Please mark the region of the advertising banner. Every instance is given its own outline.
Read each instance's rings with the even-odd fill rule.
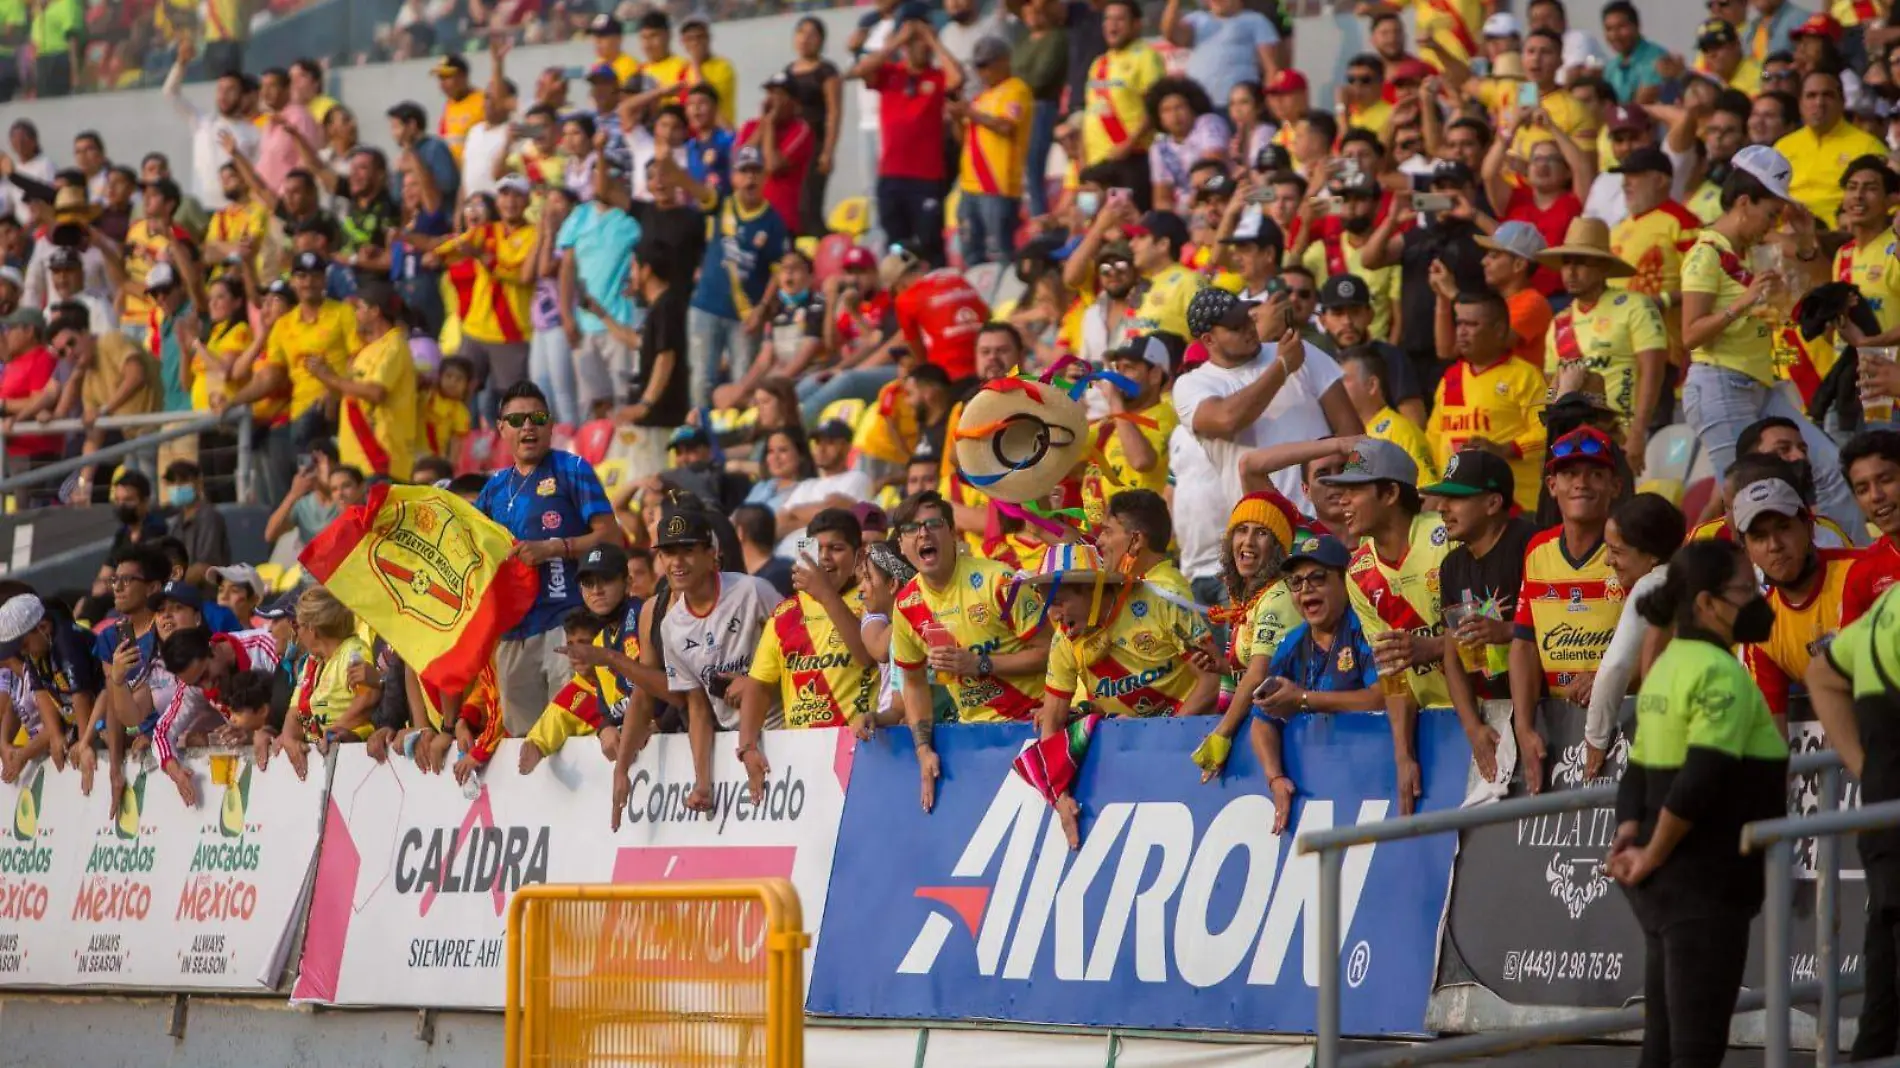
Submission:
[[[1614,808],[1606,807],[1479,828],[1462,836],[1446,937],[1448,982],[1475,980],[1512,1004],[1617,1008],[1643,992],[1644,939],[1623,892],[1600,867],[1615,833]],[[1619,731],[1598,780],[1585,783],[1584,709],[1566,702],[1547,702],[1543,712],[1551,790],[1617,781],[1626,769],[1628,742]],[[1806,840],[1798,848],[1789,974],[1797,981],[1814,979],[1814,843]],[[1857,971],[1864,919],[1865,888],[1852,838],[1840,839],[1843,880],[1839,885],[1844,974]],[[1797,753],[1822,747],[1821,731],[1801,706],[1791,712],[1790,743]],[[1791,779],[1790,812],[1811,813],[1819,809],[1818,776]],[[1761,954],[1749,953],[1745,984],[1761,985]],[[1839,802],[1845,807],[1858,803],[1858,786],[1848,783]],[[1761,946],[1758,920],[1752,945]]]
[[[360,745],[343,747],[336,758],[324,843],[293,1001],[349,1005],[500,1009],[504,1001],[504,939],[509,896],[522,885],[541,883],[615,883],[774,876],[791,878],[799,893],[808,930],[818,931],[850,770],[852,737],[842,729],[770,732],[764,746],[771,768],[765,797],[754,805],[730,735],[722,736],[714,756],[714,811],[700,814],[684,807],[694,782],[690,745],[685,735],[656,736],[631,770],[632,791],[618,834],[611,830],[612,767],[593,738],[576,738],[527,776],[517,772],[520,741],[504,742],[472,800],[449,774],[425,774],[403,759],[377,764]]]
[[[936,736],[943,771],[934,812],[921,811],[916,759],[907,733],[887,732],[860,750],[844,817],[825,934],[819,943],[807,1010],[820,1015],[914,1019],[995,1019],[1032,1023],[1259,1032],[1310,1032],[1315,1028],[1319,953],[1342,954],[1344,1027],[1354,1034],[1416,1033],[1422,1029],[1456,844],[1450,835],[1351,849],[1344,862],[1341,947],[1319,945],[1318,858],[1292,853],[1297,834],[1342,824],[1380,821],[1396,813],[1390,728],[1384,715],[1299,716],[1284,731],[1287,768],[1300,790],[1288,832],[1275,836],[1268,785],[1243,738],[1220,782],[1205,785],[1190,757],[1208,728],[1208,720],[1112,721],[1098,729],[1074,792],[1084,811],[1080,849],[1072,854],[1047,803],[1012,771],[1012,761],[1034,732],[1025,725],[982,725],[940,730]],[[1454,808],[1462,801],[1471,754],[1453,713],[1424,713],[1417,728],[1426,810]]]
[[[198,805],[187,808],[171,778],[138,767],[129,775],[114,819],[105,769],[98,770],[90,796],[83,793],[77,770],[56,771],[44,761],[31,765],[14,784],[0,784],[0,810],[12,814],[0,845],[0,985],[253,991],[275,988],[317,851],[326,778],[320,763],[301,781],[285,761],[259,772],[247,757],[199,755],[189,758],[198,794]],[[213,783],[213,760],[225,784]]]

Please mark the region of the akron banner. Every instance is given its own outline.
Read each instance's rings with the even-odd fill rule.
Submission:
[[[771,768],[765,796],[755,805],[729,735],[722,736],[714,757],[714,811],[700,814],[684,807],[693,785],[692,753],[685,735],[656,736],[631,770],[632,791],[618,834],[611,830],[612,767],[593,738],[576,738],[526,777],[517,772],[520,741],[504,742],[472,799],[448,774],[424,774],[409,760],[374,761],[361,746],[344,747],[336,756],[322,852],[293,1001],[342,1005],[501,1009],[504,1002],[505,926],[509,898],[520,886],[538,883],[612,883],[788,876],[799,891],[808,930],[819,930],[855,741],[844,729],[770,732],[764,744]]]
[[[0,838],[0,986],[185,989],[254,992],[277,987],[317,853],[326,777],[320,762],[300,781],[286,760],[259,772],[247,756],[195,755],[186,761],[196,780],[198,805],[187,808],[170,778],[138,767],[128,775],[115,818],[111,813],[107,771],[100,769],[87,796],[77,770],[57,771],[43,761],[30,766],[14,784],[0,784],[0,812],[12,815]]]

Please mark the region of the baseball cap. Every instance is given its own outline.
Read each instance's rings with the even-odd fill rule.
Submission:
[[[1783,479],[1771,478],[1750,483],[1737,492],[1732,507],[1735,528],[1744,533],[1748,532],[1760,516],[1770,513],[1799,518],[1807,513],[1807,507],[1796,489]],[[0,607],[0,614],[13,603],[9,601],[7,606]]]
[[[500,179],[497,185],[497,191],[503,193],[516,193],[524,195],[532,194],[532,184],[528,178],[519,174],[509,174]]]
[[[1251,208],[1243,213],[1233,232],[1223,243],[1242,245],[1269,245],[1284,249],[1286,245],[1284,234],[1277,222],[1258,209]]]
[[[0,326],[8,328],[25,327],[43,331],[45,326],[44,314],[38,309],[27,307],[20,307],[0,320]]]
[[[583,578],[589,575],[605,575],[625,578],[627,571],[628,556],[620,546],[610,543],[603,543],[592,548],[583,558],[576,572],[576,578]]]
[[[849,510],[859,522],[861,531],[865,534],[887,535],[890,527],[888,514],[874,502],[860,501],[851,506]]]
[[[587,33],[591,36],[621,36],[623,32],[622,23],[610,14],[604,13],[595,16],[588,25]]]
[[[1634,150],[1618,165],[1610,169],[1610,173],[1623,174],[1655,173],[1673,177],[1674,165],[1660,147],[1648,146]]]
[[[753,169],[762,169],[764,165],[763,154],[757,146],[748,145],[740,148],[733,154],[733,166],[734,170]]]
[[[1292,68],[1281,68],[1265,83],[1264,92],[1268,94],[1282,94],[1308,91],[1309,86],[1308,78],[1300,71]]]
[[[1499,251],[1531,261],[1548,247],[1541,233],[1533,224],[1523,221],[1511,221],[1500,224],[1492,235],[1476,237],[1475,242],[1480,248]]]
[[[1473,497],[1488,493],[1501,493],[1508,505],[1514,497],[1514,476],[1508,462],[1501,457],[1483,449],[1466,449],[1453,454],[1448,460],[1441,481],[1419,487],[1421,494],[1450,497]]]
[[[1696,47],[1700,52],[1739,42],[1739,37],[1734,26],[1726,20],[1717,18],[1704,21],[1697,30]]]
[[[1241,328],[1250,321],[1252,304],[1241,300],[1237,295],[1227,290],[1211,286],[1198,291],[1190,301],[1186,317],[1190,335],[1195,338],[1203,337],[1216,327]]]
[[[203,596],[196,585],[180,580],[174,580],[166,583],[153,598],[153,607],[168,603],[177,603],[192,609],[202,611],[204,601]]]
[[[0,266],[0,281],[10,283],[17,289],[24,288],[24,278],[19,269],[8,265]],[[56,258],[62,253],[69,254],[75,267],[82,262],[76,250],[60,247],[52,254],[52,258]],[[57,266],[49,266],[49,269],[61,269]]]
[[[1129,360],[1143,362],[1166,371],[1171,369],[1172,361],[1167,345],[1159,338],[1153,335],[1146,335],[1132,340],[1107,352],[1104,357],[1104,363],[1110,365],[1121,360]]]
[[[0,659],[11,659],[19,656],[24,637],[44,619],[44,604],[36,594],[21,593],[0,604]]]
[[[1341,541],[1330,535],[1308,536],[1297,541],[1293,552],[1288,555],[1282,567],[1283,573],[1290,570],[1298,563],[1311,561],[1331,570],[1344,571],[1350,563],[1351,553]]]
[[[1321,284],[1319,304],[1322,309],[1339,309],[1371,305],[1371,294],[1366,282],[1357,275],[1348,273],[1330,276]]]
[[[1204,185],[1195,192],[1193,199],[1197,202],[1210,197],[1231,195],[1235,188],[1235,182],[1224,173],[1216,172],[1208,179]]]
[[[1844,34],[1843,25],[1837,20],[1827,13],[1814,13],[1788,34],[1791,39],[1807,36],[1821,36],[1836,44],[1840,43]]]
[[[77,249],[57,246],[51,253],[48,260],[48,268],[55,271],[83,269],[83,257]],[[12,281],[17,286],[22,284],[18,271],[10,267],[0,268],[0,279]],[[6,273],[11,271],[13,276],[9,278]]]
[[[470,68],[466,59],[461,54],[451,54],[442,58],[432,70],[434,76],[441,77],[457,73],[467,74]]]
[[[320,254],[313,252],[299,253],[293,260],[291,269],[293,274],[308,273],[319,273],[327,271],[328,263]]]
[[[898,246],[892,246],[891,250],[879,263],[879,282],[882,289],[891,290],[902,279],[914,270],[921,269],[924,265],[923,261],[908,250]]]
[[[1173,248],[1178,250],[1188,242],[1189,235],[1186,225],[1179,216],[1170,211],[1152,210],[1142,215],[1137,224],[1122,227],[1127,237],[1146,236],[1169,240]]]
[[[1252,162],[1252,169],[1259,172],[1275,173],[1292,170],[1291,156],[1284,146],[1269,144],[1261,148],[1256,154]]]
[[[207,574],[214,582],[229,582],[250,587],[254,596],[261,599],[268,590],[268,585],[254,566],[247,564],[236,564],[208,569]]]
[[[589,82],[604,81],[616,86],[620,85],[620,76],[612,64],[601,63],[595,65],[589,69],[586,76]]]
[[[280,297],[294,303],[298,299],[288,280],[281,278],[271,280],[265,291],[266,295]]]
[[[712,526],[702,511],[669,507],[662,512],[655,544],[658,549],[715,544]]]
[[[993,36],[988,36],[977,41],[972,50],[972,64],[977,67],[983,67],[1009,58],[1011,54],[1010,46],[1003,39]]]
[[[789,91],[791,86],[790,76],[782,70],[773,73],[764,80],[761,87],[767,91],[778,89]]]
[[[1647,131],[1653,128],[1654,122],[1648,112],[1639,104],[1616,104],[1609,109],[1607,126],[1612,133],[1628,131]]]
[[[1792,177],[1792,168],[1786,157],[1775,148],[1764,145],[1750,145],[1738,151],[1731,159],[1732,168],[1748,174],[1761,183],[1771,195],[1783,200],[1793,202],[1788,189]]]
[[[678,26],[681,33],[693,28],[710,29],[710,21],[706,15],[699,13],[694,13],[683,18]]]
[[[1521,25],[1515,15],[1509,12],[1498,12],[1488,17],[1484,22],[1481,29],[1481,35],[1486,38],[1504,38],[1522,35]]]
[[[1101,244],[1095,256],[1095,263],[1099,266],[1106,262],[1118,262],[1131,263],[1133,258],[1132,248],[1125,242],[1119,241],[1106,241]]]
[[[1553,470],[1566,463],[1573,462],[1590,463],[1611,469],[1615,469],[1614,447],[1609,437],[1600,430],[1593,427],[1582,427],[1564,435],[1550,444],[1546,461],[1546,470]]]
[[[259,607],[254,614],[259,618],[268,621],[274,621],[293,617],[301,594],[301,589],[293,589],[282,594],[271,601]]]
[[[1368,438],[1354,446],[1339,474],[1321,477],[1320,483],[1330,486],[1348,486],[1388,481],[1416,486],[1418,473],[1417,465],[1401,447],[1389,441]]]
[[[822,439],[850,441],[856,436],[851,425],[842,419],[833,418],[820,423],[812,430],[811,437],[815,439]]]
[[[1467,165],[1460,160],[1442,159],[1433,163],[1430,178],[1430,184],[1435,187],[1442,184],[1471,185],[1475,180],[1473,173]]]
[[[710,437],[703,428],[695,426],[683,426],[676,429],[668,440],[667,447],[669,452],[685,447],[710,447],[712,442]]]
[[[1378,198],[1381,194],[1381,190],[1377,182],[1371,174],[1364,171],[1354,171],[1338,175],[1329,182],[1329,187],[1335,196],[1359,198]]]
[[[857,245],[852,245],[844,254],[842,261],[842,268],[847,271],[874,270],[877,266],[877,259],[875,255],[870,249]]]
[[[1394,85],[1405,82],[1418,83],[1435,74],[1436,70],[1422,60],[1409,57],[1392,65],[1387,72],[1386,79],[1388,85]]]
[[[427,115],[423,108],[418,104],[412,101],[403,101],[387,109],[386,113],[387,117],[426,126],[427,122]]]

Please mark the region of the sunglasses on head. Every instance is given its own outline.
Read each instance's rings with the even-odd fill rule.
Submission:
[[[1606,455],[1607,447],[1603,439],[1595,436],[1561,439],[1550,447],[1550,457],[1552,461],[1559,461],[1575,457],[1600,457]]]
[[[519,429],[530,424],[537,427],[545,427],[552,421],[549,413],[545,411],[507,413],[501,416],[500,421],[505,425],[515,429]]]

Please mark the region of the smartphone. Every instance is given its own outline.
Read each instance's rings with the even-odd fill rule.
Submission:
[[[1329,196],[1324,201],[1327,215],[1332,216],[1336,216],[1342,214],[1345,206],[1345,202],[1343,198],[1338,196]]]
[[[1133,197],[1132,189],[1125,187],[1114,187],[1107,190],[1107,200],[1111,203],[1132,201]]]
[[[1277,200],[1277,193],[1272,185],[1260,185],[1250,188],[1245,197],[1246,203],[1262,205],[1271,204]]]
[[[1541,98],[1537,85],[1533,82],[1526,81],[1519,84],[1517,95],[1517,107],[1522,110],[1528,110],[1539,106]]]
[[[1413,193],[1411,197],[1411,207],[1414,212],[1420,214],[1429,214],[1447,211],[1455,206],[1455,198],[1448,194],[1434,193]]]
[[[315,470],[315,461],[313,456],[308,453],[299,453],[296,459],[297,467],[298,471],[309,472]]]
[[[955,638],[948,629],[938,622],[933,620],[928,623],[922,628],[920,633],[930,648],[955,648],[958,644]]]
[[[1280,296],[1287,292],[1288,286],[1283,278],[1276,276],[1268,281],[1264,290],[1269,298]]]
[[[795,542],[794,561],[809,558],[816,562],[816,552],[815,539],[809,536],[802,536]]]

